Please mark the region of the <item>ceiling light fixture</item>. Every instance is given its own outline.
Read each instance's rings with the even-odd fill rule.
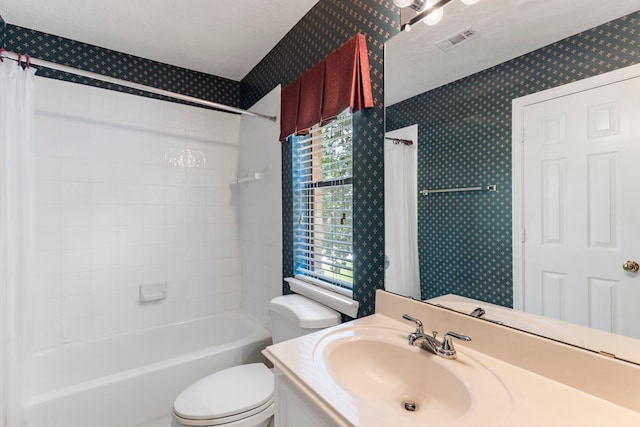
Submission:
[[[427,25],[436,25],[442,18],[445,10],[441,7],[429,13],[429,14],[421,21]],[[425,10],[432,7],[440,1],[436,0],[427,0],[425,6]]]
[[[435,25],[442,19],[444,11],[443,7],[453,0],[393,0],[395,5],[401,8],[409,7],[418,13],[417,15],[408,22],[401,26],[401,31],[408,30],[417,22],[421,21],[428,25]],[[463,4],[470,5],[477,3],[479,0],[461,0]]]

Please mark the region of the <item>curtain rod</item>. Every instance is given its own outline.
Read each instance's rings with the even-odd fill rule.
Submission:
[[[72,74],[122,86],[183,101],[199,105],[218,109],[234,113],[267,119],[274,122],[278,119],[274,116],[271,116],[253,112],[230,106],[209,101],[160,89],[99,74],[78,69],[39,59],[29,57],[30,65],[41,67]],[[19,55],[15,53],[7,51],[2,51],[0,57],[18,61]],[[22,60],[26,62],[26,57],[22,55]]]

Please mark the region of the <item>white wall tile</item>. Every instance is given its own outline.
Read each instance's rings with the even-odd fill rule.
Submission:
[[[138,225],[142,224],[142,205],[120,205],[118,208],[118,225]]]
[[[142,208],[142,221],[141,221],[143,225],[159,225],[165,223],[165,206],[157,204],[155,205],[143,205]]]
[[[91,270],[91,252],[84,250],[64,250],[62,253],[62,273],[71,273],[89,271]]]
[[[98,314],[113,313],[117,312],[118,302],[118,290],[105,290],[103,291],[96,291],[91,294],[91,313],[94,315]],[[115,327],[115,323],[113,326]]]
[[[122,267],[118,269],[117,274],[117,284],[119,289],[130,288],[134,288],[139,286],[142,282],[142,270],[141,265],[131,267]]]
[[[130,310],[138,308],[139,302],[139,290],[137,286],[132,288],[126,288],[118,290],[117,303],[120,311],[126,310]]]
[[[46,89],[38,92],[36,123],[37,165],[37,223],[36,298],[33,303],[38,315],[34,333],[34,344],[37,349],[200,316],[239,306],[241,295],[239,234],[229,186],[237,173],[239,118],[228,114],[44,79],[37,79]],[[168,299],[159,303],[139,304],[138,287],[144,283],[168,283]],[[64,111],[65,117],[50,115],[46,110],[59,114]],[[227,257],[233,260],[225,267]]]
[[[166,225],[150,224],[142,225],[141,244],[146,245],[155,245],[165,243],[166,239]]]
[[[129,204],[133,205],[142,203],[143,187],[142,185],[134,184],[120,184],[118,187],[118,202],[121,204]]]
[[[116,269],[118,265],[118,255],[117,248],[113,247],[106,247],[104,248],[93,248],[91,251],[91,267],[92,271],[112,269]]]
[[[142,316],[141,312],[138,307],[126,310],[122,310],[118,311],[117,316],[117,323],[118,331],[123,332],[127,332],[132,331],[138,329],[142,327]]]
[[[119,200],[119,191],[118,184],[112,183],[99,182],[95,182],[91,184],[92,198],[92,203],[97,205],[110,204],[118,204]]]
[[[164,205],[164,187],[160,185],[143,185],[142,188],[142,203],[146,205]]]
[[[186,189],[182,186],[167,186],[165,189],[165,203],[168,205],[177,205],[184,206],[186,203]]]
[[[118,268],[125,268],[138,267],[142,266],[142,246],[120,246],[118,249]]]
[[[62,273],[56,274],[35,275],[33,280],[34,286],[38,291],[39,297],[44,299],[57,297],[61,297],[62,293]]]
[[[84,316],[82,317],[69,318],[62,320],[62,342],[77,342],[91,337],[91,316]]]
[[[184,132],[186,128],[186,107],[178,104],[172,103],[166,103],[164,110],[164,123],[165,129]]]
[[[88,249],[92,247],[92,227],[64,227],[62,230],[62,248],[66,250]]]
[[[63,182],[61,184],[61,203],[68,205],[71,204],[77,204],[90,205],[92,202],[92,184],[89,182]]]
[[[91,315],[91,294],[79,294],[77,295],[71,295],[62,297],[62,319],[69,319]]]
[[[118,329],[117,316],[116,312],[107,312],[100,314],[95,314],[91,316],[91,336],[97,337],[111,334],[116,333]]]
[[[114,290],[118,288],[118,280],[117,269],[107,269],[103,270],[96,270],[92,271],[91,278],[91,291],[94,292],[105,291],[110,290]]]
[[[58,250],[62,249],[62,238],[61,231],[59,227],[38,227],[36,230],[36,250],[43,251]]]
[[[62,341],[62,326],[61,321],[57,321],[38,324],[34,329],[34,352],[36,352],[59,345]]]
[[[127,246],[137,246],[142,244],[143,240],[142,229],[142,225],[124,225],[118,227],[118,243],[120,247]]]
[[[88,204],[62,204],[62,227],[73,227],[90,226],[92,222],[92,205]]]
[[[38,251],[36,254],[36,269],[35,274],[42,275],[54,274],[58,274],[62,272],[62,251]]]
[[[40,323],[58,321],[62,318],[62,302],[60,297],[55,297],[53,298],[43,298],[38,300],[36,304],[35,315],[36,313],[35,322]]]
[[[45,115],[41,115],[39,118],[39,123],[36,129],[36,155],[38,156],[59,157],[60,153],[60,121],[54,117],[52,117]]]
[[[91,247],[93,248],[116,247],[118,244],[118,226],[94,226],[91,230]]]
[[[112,160],[110,161],[107,156],[103,157],[98,157],[104,160],[95,160],[91,162],[91,178],[92,182],[97,183],[103,183],[116,184],[120,182],[120,178],[117,174],[118,168],[118,163]]]
[[[112,226],[116,226],[119,224],[118,219],[118,205],[97,205],[93,204],[91,208],[91,221],[92,225],[97,227]]]
[[[82,272],[67,272],[62,275],[62,284],[63,296],[67,296],[81,294],[86,294],[91,292],[91,271],[84,271]]]
[[[56,157],[46,157],[38,156],[36,159],[36,178],[39,180],[60,180],[60,159]]]
[[[67,158],[62,158],[60,168],[60,179],[63,181],[68,181],[91,182],[93,173],[93,162],[85,159]]]
[[[164,183],[167,185],[183,187],[186,182],[186,171],[185,167],[173,166],[174,165],[165,167],[164,174],[164,179],[165,179]]]
[[[42,181],[37,181],[36,186],[36,200],[38,205],[57,204],[61,203],[61,183],[58,181],[44,180]]]

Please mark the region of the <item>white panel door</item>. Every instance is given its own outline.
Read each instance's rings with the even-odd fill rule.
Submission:
[[[525,233],[524,252],[524,307],[526,311],[629,336],[640,338],[640,322],[632,318],[640,309],[640,274],[623,271],[623,263],[628,260],[640,261],[640,78],[634,78],[526,106],[524,110],[523,223]]]

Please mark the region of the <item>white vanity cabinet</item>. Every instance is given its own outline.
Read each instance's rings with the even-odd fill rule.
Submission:
[[[327,414],[323,409],[319,408],[317,404],[307,397],[306,393],[303,391],[284,375],[279,369],[275,368],[275,390],[276,396],[275,423],[275,427],[334,427],[337,425]]]

